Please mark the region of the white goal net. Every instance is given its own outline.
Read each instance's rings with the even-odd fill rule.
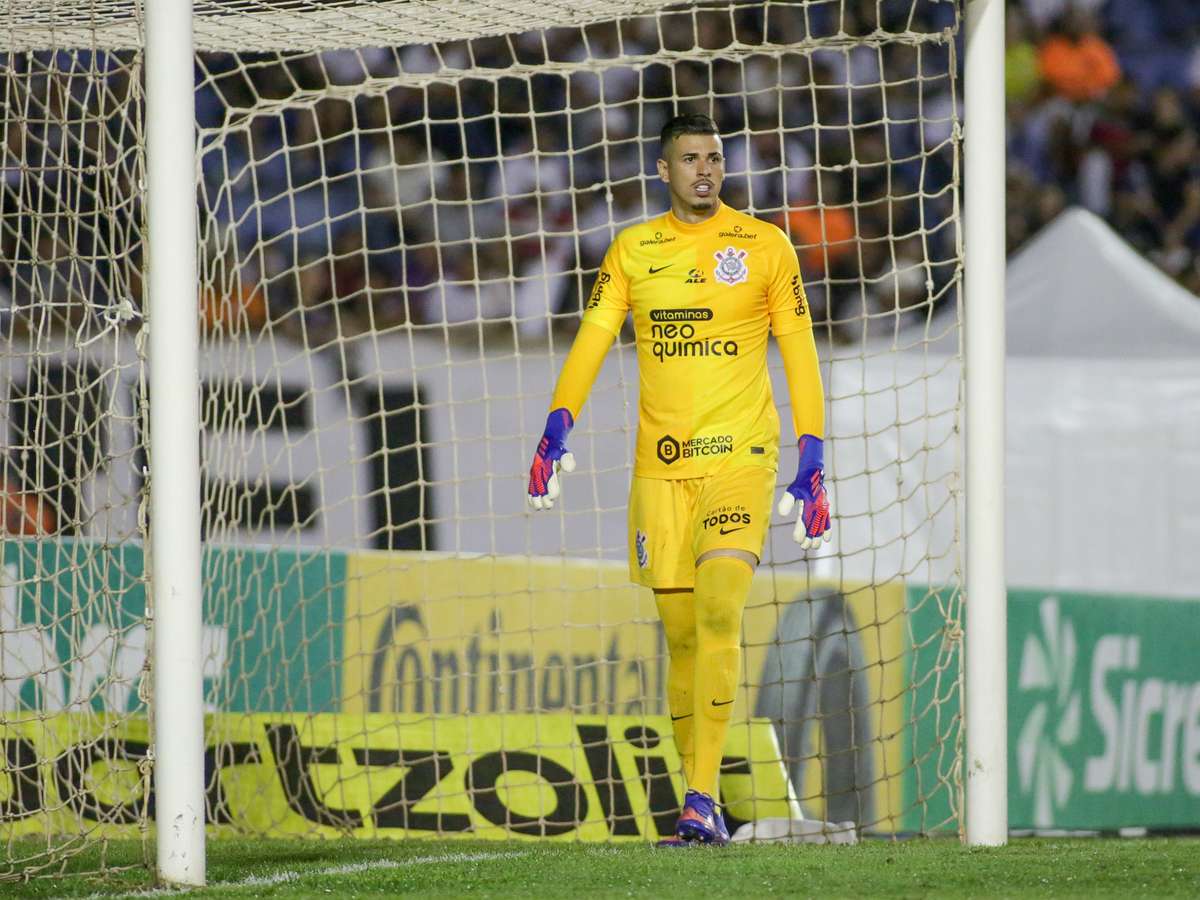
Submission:
[[[782,525],[772,529],[746,613],[744,674],[720,784],[731,823],[804,818],[881,834],[957,830],[960,811],[960,292],[958,3],[935,0],[767,0],[666,4],[649,0],[384,0],[195,0],[198,207],[200,271],[206,794],[211,835],[555,837],[564,840],[650,840],[671,829],[683,789],[665,701],[666,652],[649,593],[627,583],[626,505],[638,398],[631,332],[612,350],[572,439],[579,465],[553,514],[527,515],[523,485],[555,380],[603,253],[620,228],[665,210],[666,192],[653,173],[659,128],[675,112],[707,112],[720,124],[729,168],[723,200],[784,228],[799,248],[828,394],[827,464],[834,512],[833,544],[805,558]],[[0,261],[4,534],[0,613],[0,878],[55,872],[76,853],[105,869],[105,841],[144,838],[154,814],[153,761],[149,665],[154,597],[145,550],[148,486],[145,266],[156,245],[146,226],[142,3],[3,0],[0,4]],[[796,457],[786,426],[779,479],[786,484]],[[778,404],[787,407],[782,371],[774,371]]]

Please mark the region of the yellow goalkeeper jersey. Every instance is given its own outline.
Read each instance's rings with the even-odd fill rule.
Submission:
[[[723,205],[703,224],[687,224],[670,213],[623,230],[608,250],[587,304],[584,319],[617,335],[628,312],[633,312],[639,372],[639,422],[634,474],[645,477],[677,479],[701,477],[737,464],[777,468],[780,426],[767,369],[768,328],[778,336],[812,328],[796,252],[779,228]]]

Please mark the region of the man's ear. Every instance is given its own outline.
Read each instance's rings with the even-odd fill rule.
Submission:
[[[657,170],[661,181],[665,182],[669,182],[668,163],[663,159],[661,158],[657,160]]]

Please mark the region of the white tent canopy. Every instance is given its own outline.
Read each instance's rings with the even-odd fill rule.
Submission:
[[[1010,262],[1007,274],[1007,577],[1012,587],[1200,597],[1200,432],[1200,300],[1160,273],[1093,214],[1073,208],[1047,227]],[[924,570],[936,581],[952,560],[926,565],[923,559],[942,557],[957,526],[953,506],[941,506],[957,444],[946,440],[944,417],[921,426],[912,416],[953,402],[959,367],[949,356],[914,351],[894,356],[835,360],[829,378],[835,502],[852,518],[839,520],[838,548],[844,577],[901,575],[919,581]],[[933,524],[912,527],[933,512]],[[947,352],[949,339],[932,345]]]
[[[1061,214],[1012,259],[1007,270],[1008,305],[1007,348],[1009,357],[1079,357],[1103,359],[1200,358],[1200,300],[1166,276],[1123,241],[1105,222],[1086,210],[1074,208]]]
[[[1134,251],[1104,222],[1087,211],[1072,208],[1049,225],[1008,265],[1008,416],[1007,491],[1009,578],[1016,585],[1200,597],[1200,418],[1200,299],[1179,286]]]

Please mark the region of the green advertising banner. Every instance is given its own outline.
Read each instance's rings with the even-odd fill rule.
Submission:
[[[66,710],[123,713],[137,711],[144,705],[139,693],[148,646],[145,620],[146,587],[143,550],[137,545],[106,546],[89,540],[4,541],[0,580],[0,712],[31,708],[52,714]],[[346,554],[228,547],[206,549],[203,559],[205,625],[201,633],[206,707],[214,711],[336,712],[339,705]]]
[[[1142,597],[1013,591],[1009,594],[1008,661],[1009,695],[1009,816],[1011,828],[1112,829],[1127,826],[1158,828],[1196,828],[1200,820],[1200,601],[1152,599]]]
[[[1009,828],[1014,829],[1116,830],[1123,827],[1200,828],[1200,599],[1174,600],[1133,596],[1014,590],[1008,593],[1008,672]],[[938,735],[959,719],[959,699],[937,675],[958,651],[958,641],[945,634],[938,607],[951,598],[908,585],[908,607],[912,636],[913,709],[909,716],[914,759],[910,792],[922,800],[922,785],[936,784],[946,764],[947,740]],[[946,797],[934,796],[935,805],[921,804],[904,820],[905,830],[924,831],[944,818]],[[936,719],[923,714],[934,705],[940,709]]]

